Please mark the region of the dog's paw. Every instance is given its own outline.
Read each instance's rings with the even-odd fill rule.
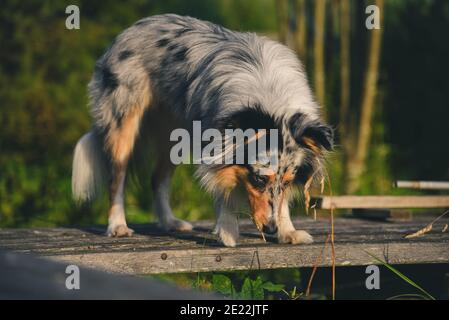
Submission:
[[[235,236],[223,231],[219,232],[218,235],[220,244],[221,242],[224,246],[229,247],[236,247],[237,243],[237,240]]]
[[[285,235],[281,235],[279,238],[279,242],[281,243],[302,244],[308,244],[313,243],[313,238],[310,234],[303,230],[295,230],[290,232]]]
[[[218,241],[227,247],[236,247],[238,238],[238,231],[230,229],[231,230],[227,230],[223,228],[216,228],[213,233],[217,235],[218,237]]]
[[[162,228],[167,231],[179,231],[184,232],[191,231],[193,228],[192,224],[186,221],[179,219],[172,219],[167,222],[163,224],[162,223]]]
[[[134,231],[123,224],[119,225],[112,225],[108,226],[107,235],[110,237],[130,237],[133,235]]]

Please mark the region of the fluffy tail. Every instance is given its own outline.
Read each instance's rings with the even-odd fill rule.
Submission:
[[[77,143],[74,153],[72,172],[72,190],[73,198],[79,203],[81,203],[93,200],[103,190],[109,175],[107,170],[108,166],[108,162],[103,149],[103,145],[100,139],[93,129],[84,135]]]

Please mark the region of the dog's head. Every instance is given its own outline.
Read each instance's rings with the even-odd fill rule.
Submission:
[[[203,179],[210,190],[227,196],[233,192],[239,190],[245,191],[253,219],[258,227],[269,233],[275,233],[277,228],[277,221],[282,205],[288,205],[288,201],[297,188],[304,185],[308,180],[321,173],[324,152],[333,148],[333,132],[331,128],[323,123],[317,118],[298,113],[288,118],[275,119],[257,110],[237,114],[231,117],[233,127],[240,128],[244,130],[251,128],[257,133],[262,129],[277,129],[277,147],[273,149],[270,142],[274,141],[269,132],[266,134],[267,148],[270,159],[276,159],[275,163],[262,161],[257,157],[256,161],[249,161],[248,157],[245,157],[245,163],[219,166],[207,172],[209,178]],[[261,137],[256,134],[256,140]]]

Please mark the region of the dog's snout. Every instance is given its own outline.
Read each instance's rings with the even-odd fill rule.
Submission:
[[[262,229],[263,232],[267,234],[273,234],[277,233],[277,226],[273,224],[267,224],[269,225],[264,225]]]

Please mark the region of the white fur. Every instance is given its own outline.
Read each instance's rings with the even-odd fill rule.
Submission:
[[[83,202],[93,200],[103,188],[107,179],[105,157],[102,151],[102,146],[94,132],[90,131],[83,136],[78,142],[75,148],[74,154],[72,174],[72,188],[73,198],[78,202]]]
[[[277,220],[278,232],[278,239],[280,243],[303,244],[309,244],[313,242],[313,238],[310,234],[303,230],[296,230],[291,220],[289,210],[288,201],[284,201]]]
[[[189,223],[180,219],[178,219],[174,216],[169,203],[170,178],[168,175],[155,187],[154,192],[155,199],[154,206],[155,211],[159,218],[159,224],[164,230],[189,231],[193,229],[193,226]]]
[[[238,215],[233,211],[232,207],[231,202],[223,200],[222,198],[217,200],[216,206],[216,210],[218,215],[217,222],[214,233],[218,235],[219,241],[223,243],[226,247],[234,247],[237,245],[239,234]]]
[[[134,232],[133,230],[127,227],[125,212],[124,203],[124,191],[125,175],[122,175],[121,179],[120,179],[117,191],[112,201],[108,222],[108,226],[107,233],[108,236],[115,236],[119,237],[124,236],[131,236]]]

